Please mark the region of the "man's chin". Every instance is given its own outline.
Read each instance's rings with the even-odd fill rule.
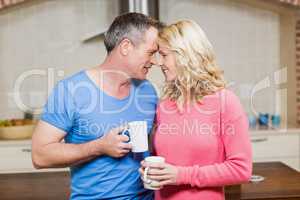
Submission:
[[[130,77],[130,79],[143,80],[147,79],[147,74],[141,73],[134,73],[136,74],[132,74],[128,77]]]
[[[143,80],[147,79],[147,75],[139,75],[133,78],[139,80]]]
[[[145,77],[140,77],[135,79],[142,80],[146,80],[147,79],[146,75]]]

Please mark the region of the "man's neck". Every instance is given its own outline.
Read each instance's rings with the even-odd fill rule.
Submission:
[[[104,61],[98,68],[97,71],[99,71],[99,79],[104,85],[111,86],[118,90],[118,89],[127,88],[131,83],[131,79],[122,69],[123,66],[122,66],[121,62],[116,62],[119,60],[118,59],[108,56]]]
[[[120,59],[112,59],[106,58],[104,62],[99,66],[97,66],[89,70],[87,70],[87,73],[91,80],[102,90],[109,95],[119,99],[122,99],[126,97],[130,94],[131,78],[121,69],[125,66],[119,65],[123,62],[115,62],[119,60]]]

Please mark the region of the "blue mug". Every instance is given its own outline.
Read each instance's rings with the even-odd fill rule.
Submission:
[[[268,127],[269,123],[269,114],[265,113],[267,114],[259,113],[259,117],[258,122],[259,120],[259,125],[262,127]]]
[[[257,122],[257,118],[253,115],[249,115],[248,118],[249,123],[249,127],[253,129],[254,128],[256,128]]]
[[[279,127],[281,122],[281,118],[280,115],[273,115],[271,116],[272,126],[277,128],[278,127]]]

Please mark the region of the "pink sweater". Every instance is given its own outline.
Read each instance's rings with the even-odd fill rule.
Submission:
[[[160,103],[157,110],[157,130],[154,136],[154,148],[155,154],[166,158],[166,162],[178,167],[179,171],[177,181],[177,185],[167,186],[155,193],[155,200],[220,200],[224,198],[223,186],[232,184],[236,184],[249,181],[252,171],[252,157],[251,146],[248,133],[248,121],[239,100],[235,94],[229,90],[224,89],[212,95],[208,95],[203,98],[201,103],[192,106],[186,107],[183,112],[178,112],[176,105],[173,101],[165,100]]]

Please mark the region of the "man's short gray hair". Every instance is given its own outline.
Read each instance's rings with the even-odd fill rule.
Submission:
[[[152,27],[159,29],[163,26],[161,23],[154,19],[150,17],[140,13],[136,13],[132,12],[133,13],[127,13],[119,16],[115,18],[113,22],[110,26],[108,30],[105,35],[104,43],[107,51],[109,54],[123,39],[127,38],[135,44],[137,44],[141,41],[143,40],[144,35],[145,31]]]

